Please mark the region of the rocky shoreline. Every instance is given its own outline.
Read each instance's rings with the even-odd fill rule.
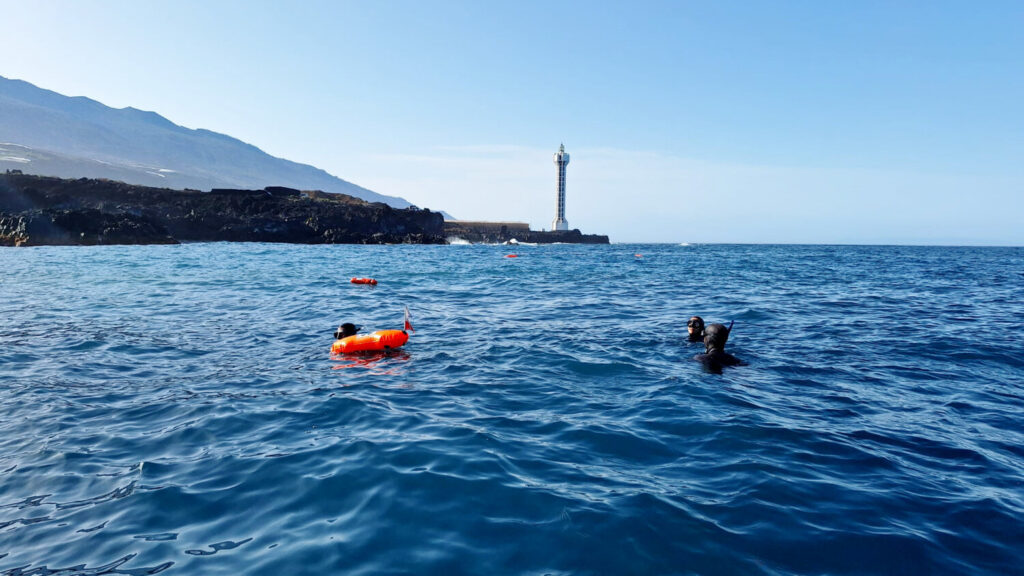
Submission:
[[[173,244],[190,241],[272,242],[316,244],[446,244],[442,214],[424,209],[395,209],[383,203],[370,203],[351,196],[273,187],[257,190],[216,189],[209,192],[153,188],[102,179],[64,179],[11,172],[0,175],[0,246],[135,244]]]

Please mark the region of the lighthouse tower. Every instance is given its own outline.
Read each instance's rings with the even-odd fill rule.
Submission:
[[[553,161],[558,167],[556,216],[552,224],[552,230],[559,231],[565,231],[569,230],[569,226],[565,216],[565,199],[566,177],[566,168],[570,160],[570,155],[566,152],[562,143],[558,152],[554,154]]]

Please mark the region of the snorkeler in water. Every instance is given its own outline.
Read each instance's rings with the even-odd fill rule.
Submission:
[[[344,323],[335,331],[334,336],[335,340],[340,340],[347,337],[352,336],[359,332],[360,328],[350,323]]]
[[[724,348],[731,330],[732,322],[729,328],[722,324],[715,323],[706,327],[704,333],[705,353],[697,355],[694,359],[702,363],[707,370],[714,373],[721,373],[723,367],[738,365],[742,363],[740,359],[726,352]]]
[[[691,342],[699,342],[703,340],[705,326],[702,318],[698,316],[692,316],[687,323],[688,341]]]

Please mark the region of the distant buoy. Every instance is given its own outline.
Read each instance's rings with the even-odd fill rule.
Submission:
[[[633,255],[637,258],[643,258],[643,255],[641,254],[635,254]]]
[[[351,279],[351,283],[356,284],[373,285],[377,285],[377,280],[372,278],[359,278],[355,277]]]
[[[504,257],[509,258],[518,258],[518,255],[516,254],[508,254]]]

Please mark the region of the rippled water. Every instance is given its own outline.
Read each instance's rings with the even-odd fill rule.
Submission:
[[[795,246],[520,246],[513,260],[501,246],[299,246],[252,244],[192,244],[183,246],[0,249],[0,574],[847,574],[1023,574],[1024,535],[1024,249]],[[399,328],[407,304],[417,331],[403,352],[384,357],[329,358],[332,331],[344,320],[372,329]],[[691,315],[737,324],[728,348],[748,363],[715,376],[690,359],[699,349],[684,341],[685,321]],[[351,276],[376,276],[378,287],[350,285]]]

